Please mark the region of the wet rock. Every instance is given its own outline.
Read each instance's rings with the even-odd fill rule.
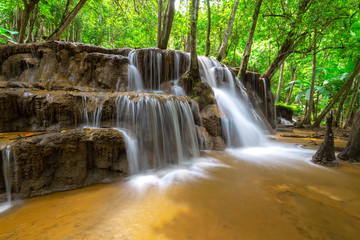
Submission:
[[[217,105],[213,104],[213,105],[208,106],[203,109],[200,114],[203,123],[203,127],[208,131],[211,136],[215,137],[220,136],[222,135],[221,118],[222,116],[220,110],[219,110]]]
[[[261,74],[254,72],[247,72],[242,80],[242,81],[246,89],[246,91],[254,107],[258,113],[262,116],[262,119],[267,119],[267,123],[264,124],[269,126],[269,130],[276,127],[276,123],[274,113],[275,102],[274,101],[275,98],[273,93],[271,91],[271,87],[269,79],[265,79],[261,78]],[[261,110],[262,114],[260,114]]]
[[[0,92],[0,128],[0,132],[25,131],[35,131],[58,130],[77,127],[87,123],[85,116],[87,112],[88,119],[93,125],[93,117],[101,106],[101,113],[99,120],[100,125],[113,126],[116,121],[116,99],[121,96],[126,95],[132,102],[137,102],[140,98],[147,97],[156,98],[159,102],[173,100],[187,102],[191,105],[191,98],[184,96],[179,96],[164,94],[159,94],[135,92],[92,92],[70,91],[34,91],[27,89],[16,89],[14,90],[6,90]]]
[[[110,182],[128,175],[128,166],[126,156],[125,145],[122,134],[118,131],[111,129],[98,129],[88,130],[80,129],[46,134],[27,139],[21,139],[12,145],[12,150],[15,152],[16,160],[12,166],[12,193],[15,198],[24,198],[41,195],[53,192],[73,189],[105,181]]]
[[[127,67],[129,62],[127,55],[132,49],[108,49],[90,45],[75,43],[70,43],[55,41],[42,43],[22,44],[0,46],[0,80],[14,82],[14,81],[32,83],[38,83],[46,89],[52,90],[67,89],[71,86],[84,85],[89,85],[100,88],[116,90],[119,89],[126,90],[127,86]]]
[[[216,150],[221,151],[225,150],[226,145],[225,144],[224,139],[219,136],[215,137],[212,137],[213,145],[213,150]]]
[[[199,108],[201,110],[210,105],[216,104],[215,96],[213,91],[208,83],[199,82],[194,85],[193,92],[194,99],[198,102]]]
[[[200,126],[196,126],[198,141],[200,150],[212,150],[213,148],[213,137],[211,137],[205,128]]]

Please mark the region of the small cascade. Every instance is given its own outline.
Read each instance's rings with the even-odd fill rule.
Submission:
[[[129,90],[134,91],[146,89],[155,90],[159,90],[161,83],[161,76],[163,69],[163,59],[161,52],[156,49],[142,49],[138,50],[134,50],[129,53],[128,57],[130,60],[130,66],[134,66],[135,68],[129,66],[129,70],[132,73],[128,75],[129,85],[136,87],[142,87],[140,88],[129,88]],[[141,62],[138,55],[140,50],[143,55]],[[143,86],[143,83],[146,83],[146,86]],[[139,70],[143,73],[141,75]],[[140,76],[140,78],[137,77]]]
[[[255,146],[264,140],[263,134],[261,129],[258,125],[254,123],[254,119],[258,120],[258,116],[253,114],[253,111],[248,107],[250,104],[243,85],[237,78],[233,76],[231,72],[227,67],[223,67],[219,62],[200,55],[199,59],[200,71],[203,82],[207,82],[212,88],[215,94],[215,97],[220,110],[225,117],[222,120],[223,132],[225,136],[228,147],[240,147]],[[237,93],[239,91],[243,100],[240,99]],[[246,103],[248,104],[244,104],[243,99]]]
[[[174,56],[174,67],[173,76],[174,84],[172,88],[172,90],[173,94],[178,95],[186,95],[186,94],[183,88],[179,86],[178,81],[179,83],[180,75],[180,57],[178,51],[175,51]],[[187,54],[186,56],[188,56]]]
[[[132,91],[143,90],[144,88],[144,86],[142,78],[135,64],[137,64],[138,60],[137,59],[137,55],[135,50],[134,50],[129,53],[128,57],[130,61],[130,63],[128,67],[128,91]],[[119,86],[117,86],[117,90],[119,90]]]
[[[130,172],[134,173],[141,172],[148,169],[160,168],[169,165],[181,163],[184,159],[188,159],[199,156],[199,150],[196,135],[196,131],[191,109],[186,97],[177,97],[166,95],[158,95],[146,93],[140,93],[130,96],[121,96],[116,99],[116,127],[132,132],[137,139],[138,156],[135,156],[139,163],[130,163]]]
[[[82,122],[86,123],[85,127],[90,127],[99,128],[101,123],[102,111],[102,106],[100,102],[100,99],[96,97],[92,97],[90,98],[86,96],[82,96],[82,101],[83,107],[81,110]],[[89,109],[93,109],[90,112]]]
[[[4,179],[5,186],[7,199],[6,203],[0,204],[0,213],[6,210],[11,207],[12,204],[11,199],[12,201],[11,193],[11,189],[12,185],[11,184],[10,165],[11,159],[15,159],[10,149],[6,149],[1,151],[2,157],[2,171]]]
[[[264,110],[266,118],[268,118],[267,103],[267,92],[266,83],[265,79],[261,79],[263,83],[264,93],[264,101],[263,106],[264,104]]]
[[[139,161],[138,141],[137,140],[135,134],[130,131],[126,129],[118,128],[114,128],[119,131],[123,134],[125,142],[127,159],[129,164],[130,175],[136,174],[136,173],[140,172]]]

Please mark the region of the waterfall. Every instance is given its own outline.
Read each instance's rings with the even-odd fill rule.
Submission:
[[[180,57],[178,51],[175,51],[174,56],[174,72],[173,76],[174,84],[172,88],[172,90],[173,94],[178,95],[186,95],[186,94],[183,88],[178,85],[178,84],[180,77]],[[186,56],[188,56],[187,54]]]
[[[169,95],[157,95],[149,93],[140,93],[130,96],[121,96],[115,99],[116,111],[116,127],[131,132],[136,137],[137,143],[137,149],[138,156],[134,157],[139,161],[136,163],[130,163],[130,172],[133,173],[141,172],[148,169],[161,168],[169,165],[178,164],[184,160],[199,156],[199,150],[196,135],[196,131],[191,109],[186,97],[176,97]]]
[[[126,153],[129,166],[130,175],[136,174],[136,173],[140,172],[139,161],[139,157],[138,142],[135,135],[132,132],[127,129],[117,128],[113,128],[119,131],[123,134],[126,147]]]
[[[220,110],[223,115],[222,122],[223,131],[225,138],[228,147],[245,147],[258,145],[264,141],[263,133],[260,127],[253,121],[259,117],[253,114],[252,108],[249,112],[249,102],[243,85],[237,78],[233,76],[231,72],[227,67],[223,67],[219,62],[203,56],[198,56],[202,81],[208,83],[212,88],[214,92],[216,100]],[[237,93],[238,89],[239,89],[243,101]],[[244,104],[243,100],[247,101]]]
[[[128,68],[128,91],[132,91],[143,90],[144,88],[144,86],[142,78],[136,66],[138,61],[137,58],[136,50],[134,50],[129,53],[128,57],[130,61]],[[119,90],[119,86],[117,86],[117,90]]]
[[[6,210],[11,207],[11,199],[12,201],[11,192],[11,184],[10,167],[10,163],[11,159],[15,159],[10,149],[6,149],[1,151],[2,155],[2,167],[4,180],[6,192],[7,200],[5,203],[0,204],[0,213]]]

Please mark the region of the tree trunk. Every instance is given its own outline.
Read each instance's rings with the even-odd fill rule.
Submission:
[[[39,27],[36,34],[35,38],[35,42],[37,42],[41,41],[41,38],[43,31],[45,20],[45,18],[41,18],[40,26]]]
[[[219,51],[217,58],[218,61],[221,61],[226,50],[228,42],[229,39],[232,31],[232,28],[235,17],[239,2],[239,0],[235,0],[231,15],[228,24],[227,29],[225,33],[224,40],[223,40],[221,45]]]
[[[160,35],[159,41],[157,45],[159,45],[157,47],[161,49],[166,49],[168,44],[169,39],[172,27],[172,23],[174,18],[175,10],[175,0],[169,0],[163,21],[163,28]]]
[[[345,160],[349,160],[360,161],[360,109],[359,109],[356,114],[354,119],[351,131],[349,140],[345,148],[338,156],[341,159]]]
[[[276,95],[275,102],[275,103],[279,102],[281,87],[283,79],[283,77],[284,67],[285,63],[283,63],[280,70],[279,81]]]
[[[22,0],[24,4],[24,10],[22,11],[22,15],[20,19],[19,40],[18,38],[18,42],[20,43],[23,43],[25,38],[26,30],[30,15],[34,8],[38,3],[41,0],[30,0],[29,4],[27,1],[28,0]]]
[[[316,29],[314,30],[313,47],[313,57],[312,72],[312,76],[310,88],[309,104],[309,108],[307,114],[304,119],[303,124],[311,124],[311,115],[313,111],[314,101],[315,80],[316,78],[316,52],[317,34]]]
[[[205,56],[209,56],[210,50],[210,39],[211,23],[211,13],[210,4],[210,0],[206,0],[207,8],[207,15],[208,19],[207,28],[206,45],[206,51]]]
[[[336,160],[334,146],[334,137],[332,129],[332,120],[333,118],[331,114],[327,119],[325,131],[324,136],[324,140],[318,150],[312,158],[315,163],[317,163],[329,166],[336,166],[339,164],[334,160]]]
[[[71,4],[72,0],[67,0],[67,3],[65,9],[63,13],[62,18],[59,25],[61,26],[65,21],[68,16],[69,9]]]
[[[360,91],[359,87],[360,85],[360,75],[358,75],[356,84],[354,88],[354,92],[351,99],[350,104],[348,108],[348,110],[345,118],[344,121],[342,128],[346,128],[349,124],[350,120],[350,116],[352,112],[355,102],[357,96]]]
[[[351,85],[350,84],[346,90],[345,90],[344,94],[343,94],[337,109],[335,115],[334,127],[338,127],[339,125],[341,115],[342,109],[343,111],[343,106],[347,97],[348,97],[348,95],[351,89]]]
[[[39,7],[36,5],[34,8],[34,9],[31,14],[30,19],[30,24],[28,30],[28,34],[25,41],[24,39],[24,42],[31,42],[32,39],[31,38],[35,23],[36,22],[39,11]]]
[[[80,0],[79,2],[74,8],[64,22],[64,23],[59,26],[47,39],[48,40],[58,40],[61,36],[64,31],[66,31],[66,30],[72,22],[78,13],[85,4],[88,1],[86,0]]]
[[[290,65],[290,81],[292,82],[290,88],[286,97],[285,104],[289,104],[291,97],[294,85],[295,85],[295,81],[297,76],[297,72],[299,67],[299,64],[296,65],[295,70],[293,67],[293,59],[295,58],[293,58]]]
[[[159,45],[160,41],[161,34],[162,16],[163,0],[158,0],[158,18],[157,35],[157,45]]]
[[[354,78],[359,74],[360,70],[360,59],[358,59],[356,63],[355,67],[352,73],[344,84],[339,90],[338,92],[333,98],[330,102],[325,108],[316,120],[315,119],[314,126],[318,127],[325,116],[330,110],[338,100],[342,94],[347,88],[347,87],[352,85]]]
[[[190,63],[190,69],[188,73],[189,74],[183,74],[183,75],[179,81],[183,81],[183,85],[185,90],[188,95],[192,95],[193,93],[193,87],[196,83],[201,81],[198,63],[196,48],[196,31],[198,15],[199,3],[200,0],[191,0],[190,3],[190,22],[191,30],[190,37],[191,35],[190,42],[190,52],[191,56]]]
[[[243,55],[242,57],[239,71],[238,76],[241,79],[243,79],[247,69],[248,63],[250,57],[252,44],[253,42],[253,38],[256,27],[257,22],[260,9],[261,8],[262,0],[257,0],[257,3],[255,8],[251,25],[249,31],[248,37]]]
[[[196,44],[197,19],[198,19],[199,0],[191,0],[191,11],[190,9],[191,17],[191,38],[190,42],[191,48],[191,56],[190,71],[190,75],[191,79],[196,81],[200,79],[200,75],[197,57]]]

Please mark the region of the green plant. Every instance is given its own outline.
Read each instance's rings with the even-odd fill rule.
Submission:
[[[8,35],[11,34],[18,34],[18,32],[16,31],[11,31],[0,27],[0,42],[6,43],[8,42],[15,43],[17,42],[13,41],[11,36]]]

